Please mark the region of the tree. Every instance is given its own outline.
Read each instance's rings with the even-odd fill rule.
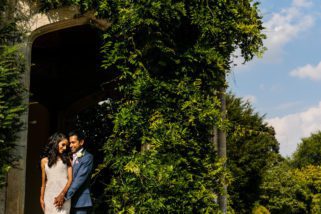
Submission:
[[[266,171],[263,177],[263,181],[261,187],[261,192],[260,203],[268,209],[272,213],[288,214],[301,213],[309,213],[309,207],[308,203],[310,196],[309,190],[303,181],[296,174],[290,167],[286,162],[285,162]]]
[[[321,170],[319,165],[320,161],[320,140],[321,133],[318,132],[307,138],[303,138],[292,158],[284,161],[268,170],[264,173],[263,182],[260,188],[262,193],[260,203],[268,208],[273,213],[319,213],[321,209],[320,207],[321,187]]]
[[[248,213],[248,211],[252,209],[260,196],[259,188],[261,184],[264,172],[280,161],[281,157],[279,153],[279,144],[276,139],[274,129],[264,122],[264,117],[255,112],[249,102],[245,102],[231,94],[227,98],[227,117],[231,124],[231,128],[228,132],[227,145],[228,161],[227,165],[231,172],[234,179],[229,188],[229,193],[232,200],[232,207],[239,213]]]
[[[320,165],[321,163],[321,133],[320,131],[318,132],[313,134],[309,137],[305,138],[303,138],[301,143],[298,146],[297,150],[293,153],[291,164],[295,167],[304,167],[311,164],[312,165]]]
[[[318,166],[309,165],[300,169],[291,167],[286,161],[266,171],[261,188],[262,194],[260,203],[264,205],[273,213],[320,213],[321,180],[321,168]]]

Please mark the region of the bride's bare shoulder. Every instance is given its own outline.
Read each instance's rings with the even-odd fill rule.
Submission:
[[[41,159],[41,165],[44,165],[48,163],[48,159],[49,158],[45,157]]]

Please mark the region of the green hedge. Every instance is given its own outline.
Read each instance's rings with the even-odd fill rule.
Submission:
[[[13,163],[18,157],[14,155],[15,144],[14,144],[18,137],[18,133],[22,128],[21,116],[26,109],[23,103],[24,95],[26,91],[21,80],[21,75],[24,71],[24,60],[17,47],[15,44],[21,40],[21,34],[16,27],[15,20],[8,20],[7,12],[8,14],[7,0],[1,0],[0,3],[0,187],[4,185],[6,173],[13,165]]]
[[[23,71],[23,64],[20,63],[24,60],[16,54],[18,54],[16,47],[2,46],[0,49],[0,158],[0,170],[1,168],[0,177],[0,185],[2,185],[4,181],[4,177],[6,173],[10,168],[13,162],[17,157],[13,155],[13,151],[15,147],[14,143],[18,138],[17,133],[22,129],[21,115],[24,111],[25,107],[23,104],[23,95],[25,91],[23,86],[21,82],[21,74]]]

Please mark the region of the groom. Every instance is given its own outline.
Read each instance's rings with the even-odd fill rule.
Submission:
[[[90,195],[90,189],[89,191],[91,173],[93,166],[93,156],[88,152],[84,148],[85,141],[84,136],[81,132],[73,131],[69,133],[69,139],[71,151],[73,154],[72,166],[73,170],[73,180],[71,185],[68,191],[65,196],[66,197],[60,196],[56,197],[54,203],[57,207],[61,207],[65,200],[71,199],[71,214],[87,214],[91,212],[92,206],[92,201]]]

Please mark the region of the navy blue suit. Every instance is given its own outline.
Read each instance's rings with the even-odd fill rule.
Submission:
[[[90,195],[90,188],[89,190],[92,169],[93,167],[93,157],[89,152],[85,151],[83,151],[83,156],[76,159],[73,165],[73,180],[71,185],[66,194],[65,199],[67,200],[71,199],[71,208],[72,210],[76,208],[77,209],[92,207],[92,201]],[[85,213],[83,212],[74,212],[77,213]]]

